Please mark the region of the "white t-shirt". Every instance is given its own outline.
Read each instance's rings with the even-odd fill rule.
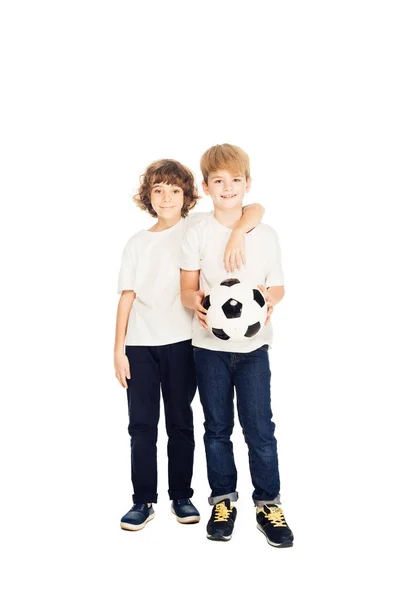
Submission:
[[[182,305],[180,297],[180,272],[178,260],[183,236],[189,223],[196,223],[207,217],[208,213],[194,213],[185,218],[181,218],[177,224],[170,228],[160,232],[140,231],[129,240],[123,252],[118,284],[118,292],[125,290],[133,290],[136,295],[129,318],[125,344],[135,346],[155,346],[169,344],[191,339],[193,312]]]
[[[185,270],[200,270],[200,287],[207,295],[211,287],[220,283],[225,279],[233,277],[255,288],[260,284],[267,287],[284,285],[278,238],[274,230],[266,224],[261,224],[245,235],[245,254],[246,264],[233,274],[226,273],[223,261],[225,247],[231,234],[232,230],[218,222],[210,212],[202,221],[188,225],[183,241],[178,265]],[[253,338],[247,339],[243,342],[226,341],[218,339],[210,332],[202,328],[196,315],[193,320],[193,345],[202,348],[219,351],[236,352],[250,352],[266,344],[271,345],[273,338],[271,321]]]

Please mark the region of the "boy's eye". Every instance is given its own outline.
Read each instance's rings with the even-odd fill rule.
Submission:
[[[234,178],[234,181],[239,182],[241,181],[241,178]]]
[[[161,193],[161,189],[158,188],[154,190],[152,191],[157,194]]]
[[[174,194],[179,194],[180,193],[180,189],[177,189],[173,190]]]
[[[223,181],[221,179],[217,179],[213,181],[216,183],[220,183]]]

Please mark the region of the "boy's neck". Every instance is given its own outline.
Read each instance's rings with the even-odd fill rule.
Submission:
[[[151,232],[160,232],[168,229],[172,227],[177,224],[180,220],[181,219],[181,215],[178,216],[173,219],[163,219],[159,217],[157,222],[153,227],[148,230]]]
[[[241,219],[242,215],[242,206],[238,206],[231,210],[222,209],[215,207],[214,210],[214,218],[221,224],[228,228],[233,229],[236,223]]]

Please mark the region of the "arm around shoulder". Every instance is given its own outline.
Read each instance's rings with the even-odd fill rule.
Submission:
[[[225,270],[228,272],[232,272],[237,269],[239,270],[242,264],[245,265],[245,246],[244,242],[245,234],[252,230],[260,223],[265,211],[264,207],[261,205],[256,203],[243,207],[242,216],[238,222],[234,226],[224,252],[224,260]]]
[[[234,230],[238,229],[246,233],[255,227],[260,224],[265,212],[265,208],[261,204],[257,203],[254,203],[243,207],[242,218],[238,222],[234,228]]]

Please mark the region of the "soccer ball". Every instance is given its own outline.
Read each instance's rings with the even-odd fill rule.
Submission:
[[[242,283],[237,279],[225,279],[218,285],[212,287],[209,294],[203,300],[202,304],[208,311],[207,315],[208,329],[214,336],[222,340],[244,341],[255,336],[264,325],[268,308],[264,297],[258,288],[252,288]]]

